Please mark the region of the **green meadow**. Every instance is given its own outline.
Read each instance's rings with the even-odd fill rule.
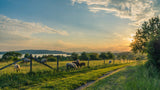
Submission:
[[[55,70],[53,70],[40,64],[36,62],[33,62],[33,72],[31,73],[29,73],[29,64],[19,63],[21,66],[21,71],[19,72],[14,71],[14,67],[12,66],[9,67],[1,71],[0,76],[0,89],[42,89],[46,89],[65,90],[71,90],[76,88],[90,81],[96,80],[104,74],[111,71],[136,63],[136,60],[132,60],[124,62],[119,63],[121,62],[119,60],[115,60],[115,63],[108,64],[108,62],[106,59],[106,64],[104,64],[104,60],[101,60],[97,61],[90,61],[90,67],[87,67],[87,61],[80,61],[86,63],[86,66],[79,68],[75,70],[66,70],[66,66],[65,68],[66,63],[71,62],[73,61],[60,61],[60,69],[58,72],[56,69],[56,62],[47,62],[47,63],[55,68]],[[12,62],[2,62],[0,65],[0,67],[2,67]]]

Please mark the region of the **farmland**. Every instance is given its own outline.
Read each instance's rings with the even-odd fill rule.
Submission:
[[[126,61],[120,63],[120,61],[119,60],[115,60],[115,64],[108,64],[108,62],[106,59],[106,63],[105,65],[103,60],[99,60],[97,61],[90,61],[90,66],[89,68],[86,66],[78,69],[76,70],[72,70],[66,71],[65,63],[71,62],[73,61],[60,61],[60,70],[58,71],[56,71],[56,62],[47,62],[47,63],[55,68],[55,70],[52,70],[36,62],[33,62],[33,73],[29,73],[29,62],[28,64],[20,63],[21,67],[21,71],[17,73],[17,72],[14,71],[13,66],[7,68],[1,71],[2,72],[0,75],[0,88],[3,89],[14,89],[18,88],[23,89],[33,89],[31,88],[38,89],[48,89],[46,88],[53,89],[63,89],[67,90],[74,89],[88,82],[89,81],[96,80],[97,78],[110,71],[120,68],[133,64],[136,61],[134,60],[130,60],[130,63]],[[11,61],[9,62],[2,62],[0,65],[0,67],[4,66],[10,63],[11,63]],[[85,62],[86,64],[87,65],[87,61],[82,61],[80,62]]]

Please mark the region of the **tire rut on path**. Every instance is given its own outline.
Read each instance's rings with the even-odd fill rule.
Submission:
[[[129,66],[124,67],[119,69],[117,69],[113,71],[111,71],[98,78],[97,80],[88,82],[85,84],[75,89],[76,90],[82,90],[97,82],[100,80],[104,79],[105,78],[118,72],[126,68],[127,67]]]

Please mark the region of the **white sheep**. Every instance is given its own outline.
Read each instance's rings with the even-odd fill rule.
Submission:
[[[45,59],[44,57],[41,61],[41,63],[46,63],[47,61],[46,57]]]
[[[24,63],[28,64],[26,63],[30,62],[30,59],[26,58],[23,59]]]
[[[15,64],[14,67],[14,68],[17,72],[20,71],[20,65],[19,64]]]

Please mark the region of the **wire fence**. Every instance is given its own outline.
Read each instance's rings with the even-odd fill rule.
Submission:
[[[29,62],[27,63],[19,62],[21,61],[17,62],[20,66],[20,71],[21,73],[38,72],[51,70],[58,71],[65,71],[67,70],[66,65],[67,63],[71,63],[74,61],[60,61],[58,58],[57,61],[53,62],[49,62],[49,61],[45,63],[41,63],[37,61],[39,60],[35,59],[31,58],[33,59]],[[85,63],[85,66],[84,66],[80,68],[87,67],[92,67],[104,65],[119,64],[121,64],[134,62],[137,60],[81,60],[80,63]],[[17,73],[14,69],[14,65],[15,63],[12,61],[8,61],[10,62],[0,62],[0,68],[2,68],[12,63],[14,64],[12,65],[9,67],[5,68],[2,70],[0,70],[1,74],[4,73]],[[108,62],[112,61],[111,62],[111,63]]]

